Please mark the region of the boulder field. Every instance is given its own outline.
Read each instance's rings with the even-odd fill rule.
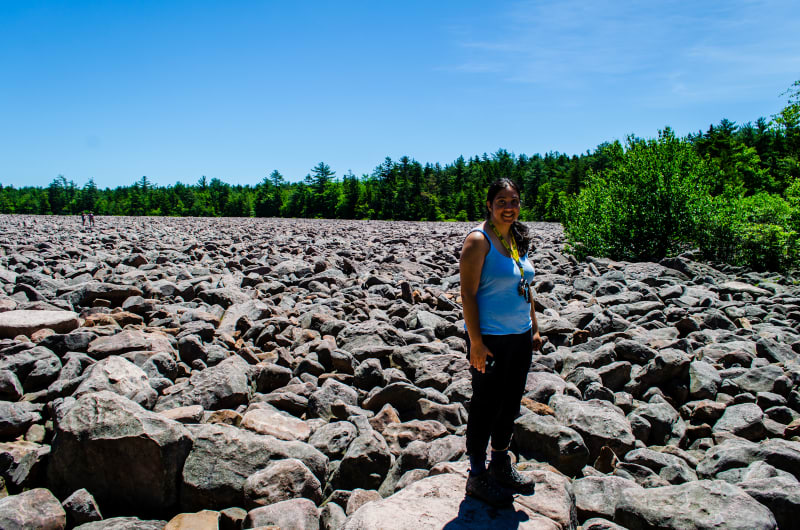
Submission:
[[[280,219],[98,218],[94,230],[82,230],[78,218],[0,215],[0,528],[85,529],[232,529],[270,527],[301,529],[449,528],[615,529],[800,528],[800,291],[793,277],[704,262],[691,252],[656,263],[630,263],[590,257],[581,262],[564,252],[560,225],[533,222],[536,309],[545,345],[532,362],[511,448],[521,471],[537,480],[536,494],[517,497],[512,508],[497,511],[463,495],[466,478],[465,432],[471,392],[459,293],[458,254],[470,224]]]

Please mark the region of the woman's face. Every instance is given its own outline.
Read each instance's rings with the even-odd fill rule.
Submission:
[[[490,220],[496,225],[510,225],[519,218],[520,210],[520,197],[512,187],[508,186],[500,190],[491,202],[487,201],[487,207],[490,212]]]

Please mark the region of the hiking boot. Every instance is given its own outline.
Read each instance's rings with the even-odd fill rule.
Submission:
[[[503,508],[510,507],[513,503],[513,496],[511,492],[500,486],[494,481],[488,472],[484,472],[478,475],[469,475],[466,486],[466,495],[470,496],[483,501],[491,506],[498,508]]]
[[[505,457],[493,458],[488,467],[488,472],[497,484],[514,492],[524,495],[533,495],[535,487],[535,480],[524,476],[519,473],[511,462],[510,458],[507,454]]]

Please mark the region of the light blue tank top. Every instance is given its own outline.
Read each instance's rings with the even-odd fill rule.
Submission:
[[[476,227],[471,232],[481,232],[490,244],[490,249],[485,258],[476,297],[479,314],[480,332],[486,335],[502,335],[523,333],[531,329],[530,304],[518,292],[520,273],[516,263],[511,257],[504,256],[494,245],[486,232]],[[532,283],[535,273],[526,253],[520,260],[527,281]]]

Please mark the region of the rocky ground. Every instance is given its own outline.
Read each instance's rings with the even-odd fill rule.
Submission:
[[[559,225],[535,223],[536,308],[546,345],[531,367],[512,447],[521,468],[538,481],[535,495],[517,498],[513,509],[494,510],[463,496],[465,477],[464,433],[471,392],[459,302],[458,253],[468,224],[252,219],[99,218],[93,231],[83,231],[75,218],[0,216],[0,424],[0,528],[148,529],[169,528],[482,528],[612,529],[617,528],[800,528],[800,327],[800,291],[789,278],[703,264],[685,256],[656,263],[622,263],[598,258],[579,262],[561,252],[562,236]]]

